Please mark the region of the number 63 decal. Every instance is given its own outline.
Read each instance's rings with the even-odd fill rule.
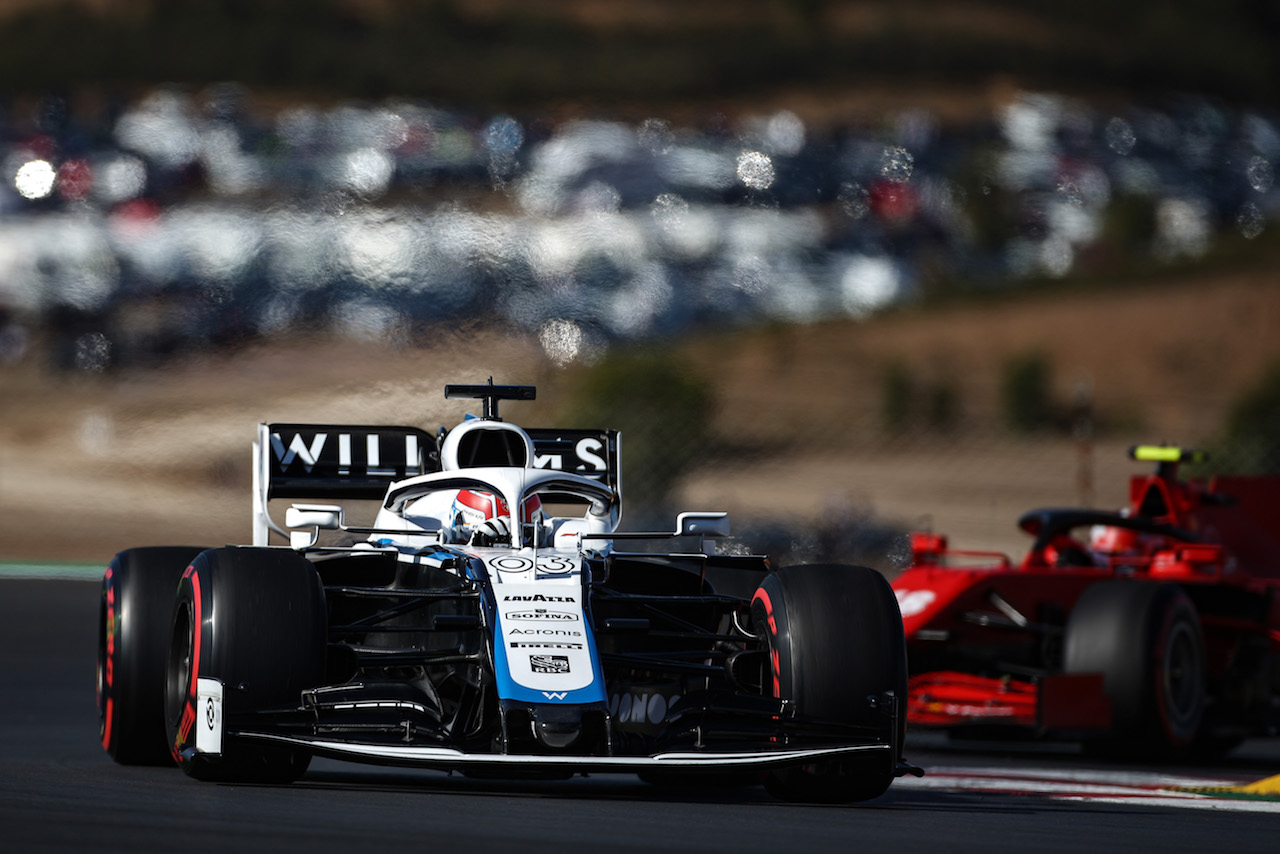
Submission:
[[[536,561],[536,569],[538,573],[553,575],[569,574],[578,569],[577,561],[571,557],[565,556],[545,556],[539,555]],[[535,567],[535,563],[532,558],[521,555],[508,555],[489,560],[487,564],[501,572],[510,573],[527,572]]]

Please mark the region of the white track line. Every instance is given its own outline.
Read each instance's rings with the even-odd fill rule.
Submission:
[[[1280,813],[1280,801],[1230,797],[1212,793],[1192,792],[1179,789],[1237,787],[1253,781],[1249,779],[1206,778],[1131,771],[1027,769],[979,767],[929,767],[924,778],[903,778],[894,783],[894,788],[1045,796],[1052,799],[1133,805],[1254,812]]]

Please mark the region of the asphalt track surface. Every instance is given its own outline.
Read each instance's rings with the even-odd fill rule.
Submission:
[[[954,746],[928,739],[913,738],[910,758],[933,772],[920,781],[901,781],[875,802],[844,807],[791,805],[772,801],[761,788],[675,792],[649,787],[628,776],[606,775],[555,782],[493,782],[422,772],[317,761],[301,782],[288,786],[203,785],[172,769],[116,766],[99,746],[93,687],[98,586],[91,581],[0,579],[0,850],[8,852],[85,851],[265,852],[359,850],[461,852],[613,851],[618,852],[874,851],[983,852],[1263,852],[1280,846],[1280,802],[1169,797],[1168,781],[1248,782],[1280,773],[1280,748],[1268,741],[1250,742],[1211,768],[1114,767],[1091,764],[1061,749]]]

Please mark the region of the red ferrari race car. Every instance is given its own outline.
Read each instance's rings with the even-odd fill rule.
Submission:
[[[1178,479],[1179,464],[1205,460],[1205,454],[1168,446],[1139,446],[1130,450],[1132,459],[1156,463],[1155,473],[1131,477],[1129,507],[1115,512],[1086,509],[1038,509],[1023,515],[1018,525],[1035,539],[1020,564],[999,553],[949,549],[945,535],[913,533],[911,565],[892,582],[904,618],[909,664],[908,721],[916,727],[942,728],[954,735],[1017,735],[1074,740],[1106,752],[1154,757],[1223,752],[1247,737],[1275,733],[1280,723],[1280,476],[1217,476],[1208,481]]]

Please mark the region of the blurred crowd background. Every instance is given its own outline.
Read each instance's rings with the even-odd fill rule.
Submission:
[[[1243,270],[1275,271],[1280,206],[1275,3],[1191,3],[1167,15],[1159,5],[981,3],[982,16],[945,3],[740,2],[683,3],[217,2],[26,3],[0,10],[0,65],[12,90],[0,99],[0,367],[105,381],[244,345],[313,336],[410,348],[461,329],[494,330],[535,340],[547,362],[584,377],[562,416],[618,420],[640,403],[650,422],[631,425],[632,489],[642,508],[664,508],[683,473],[695,469],[717,394],[730,393],[676,358],[627,356],[727,331],[863,324],[900,311],[1003,295]],[[991,442],[1044,429],[1069,443],[1094,439],[1085,401],[1072,414],[1046,405],[1049,365],[1033,355],[1005,366],[1002,421],[988,428]],[[1280,375],[1261,378],[1210,437],[1236,465],[1253,470],[1280,469]],[[890,365],[877,375],[877,435],[905,434],[913,418],[946,432],[958,419],[946,387],[912,410],[912,377]],[[872,533],[859,548],[884,548],[883,529],[857,518],[846,527]]]
[[[553,122],[446,109],[418,99],[293,105],[264,115],[241,86],[226,83],[194,91],[163,87],[83,116],[63,97],[46,96],[0,120],[4,185],[0,186],[0,306],[6,314],[4,358],[17,359],[30,332],[49,332],[48,357],[61,370],[140,366],[218,344],[317,329],[381,341],[442,324],[494,321],[539,336],[550,357],[566,362],[616,343],[670,337],[716,326],[855,318],[905,302],[1061,279],[1119,275],[1245,258],[1280,214],[1280,114],[1185,95],[1104,110],[1061,94],[1018,92],[986,116],[954,128],[920,107],[887,114],[876,125],[812,127],[788,109],[685,127],[658,115],[635,122],[590,118]]]

